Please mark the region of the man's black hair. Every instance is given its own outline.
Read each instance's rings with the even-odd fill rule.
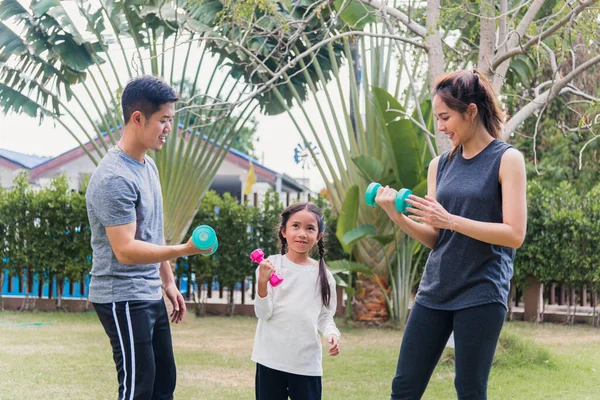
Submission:
[[[153,76],[147,75],[135,78],[127,84],[122,94],[121,99],[124,121],[126,125],[134,112],[139,111],[148,119],[166,103],[175,103],[178,99],[175,90],[168,84],[161,79]]]

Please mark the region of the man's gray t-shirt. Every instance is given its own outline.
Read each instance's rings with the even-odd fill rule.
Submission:
[[[162,298],[159,269],[160,263],[126,265],[119,263],[108,240],[105,227],[123,225],[136,222],[135,239],[163,246],[163,204],[158,171],[154,162],[150,157],[145,156],[145,163],[139,162],[117,148],[112,148],[104,157],[91,177],[86,194],[86,202],[91,231],[91,244],[93,252],[93,263],[89,291],[89,301],[96,303],[107,303],[138,300],[158,300]]]

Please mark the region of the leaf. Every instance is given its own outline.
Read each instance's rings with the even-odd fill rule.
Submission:
[[[354,229],[357,222],[359,199],[359,189],[357,185],[353,185],[349,189],[343,202],[341,212],[338,218],[336,233],[336,236],[341,243],[345,234]],[[351,245],[344,245],[342,242],[342,247],[346,253],[351,254],[353,246]]]
[[[388,235],[378,235],[371,238],[375,240],[383,247],[384,247],[395,240],[395,236],[392,234]]]
[[[11,55],[19,55],[26,52],[26,46],[22,39],[3,23],[0,23],[0,61],[5,62],[8,60]]]
[[[373,23],[376,21],[373,13],[374,9],[363,4],[355,0],[334,0],[334,8],[339,12],[339,16],[341,20],[352,28],[358,30],[362,30],[366,24]],[[346,6],[342,10],[341,8],[346,2]]]
[[[420,197],[424,197],[427,193],[427,187],[428,187],[426,178],[424,179],[412,189],[413,194]]]
[[[375,229],[372,225],[364,225],[360,227],[352,230],[346,233],[343,237],[341,243],[347,246],[351,246],[355,242],[364,238],[369,237],[376,236],[377,233]]]
[[[384,89],[373,87],[373,93],[378,102],[380,111],[387,123],[387,137],[394,163],[396,175],[401,186],[410,189],[414,187],[422,180],[423,168],[421,153],[421,147],[413,123],[401,114],[389,110],[400,110],[404,111],[404,109],[394,97]]]
[[[61,4],[59,0],[40,0],[42,1],[35,2],[32,6],[32,10],[34,14],[38,17],[41,17],[45,14],[52,8]]]
[[[32,117],[41,117],[47,114],[47,112],[42,105],[38,103],[26,96],[0,82],[0,104],[3,105],[3,113],[6,114],[13,112],[17,114],[24,113]]]
[[[352,159],[367,182],[379,182],[383,175],[385,168],[381,161],[373,157],[365,155],[361,155],[353,158]]]
[[[362,273],[369,276],[374,276],[374,273],[367,265],[347,260],[334,260],[336,261],[327,262],[327,268],[333,273],[353,272]]]
[[[27,10],[20,4],[18,0],[3,0],[0,6],[0,20],[6,20],[14,16],[28,14]]]

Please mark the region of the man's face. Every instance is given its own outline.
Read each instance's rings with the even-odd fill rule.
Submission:
[[[159,110],[147,118],[141,113],[140,129],[138,132],[138,138],[140,142],[145,148],[156,151],[161,150],[166,141],[167,136],[171,132],[175,109],[174,107],[174,103],[166,103],[161,106]]]

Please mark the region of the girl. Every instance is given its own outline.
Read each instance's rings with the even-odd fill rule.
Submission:
[[[505,317],[515,250],[523,243],[526,230],[526,177],[524,159],[520,152],[500,140],[503,120],[492,88],[487,79],[476,71],[452,72],[438,80],[434,90],[433,109],[439,131],[445,133],[454,145],[453,149],[432,160],[428,173],[428,197],[410,196],[410,218],[397,212],[394,205],[396,191],[388,186],[379,190],[376,201],[407,234],[432,249],[405,329],[395,376],[392,383],[391,399],[420,399],[452,331],[455,339],[455,386],[459,399],[486,399],[488,379],[497,342]]]
[[[318,207],[311,203],[296,203],[283,211],[279,228],[279,237],[281,244],[281,254],[268,257],[257,268],[257,296],[254,303],[255,311],[258,321],[252,356],[252,360],[257,363],[255,383],[256,400],[288,400],[314,400],[321,399],[322,351],[318,330],[330,345],[329,356],[336,356],[339,352],[340,333],[333,319],[336,309],[335,279],[325,267],[324,257],[325,251],[323,239],[325,228],[323,216]],[[267,283],[275,270],[284,277],[283,282],[274,288]],[[309,257],[309,251],[318,243],[319,263]]]

